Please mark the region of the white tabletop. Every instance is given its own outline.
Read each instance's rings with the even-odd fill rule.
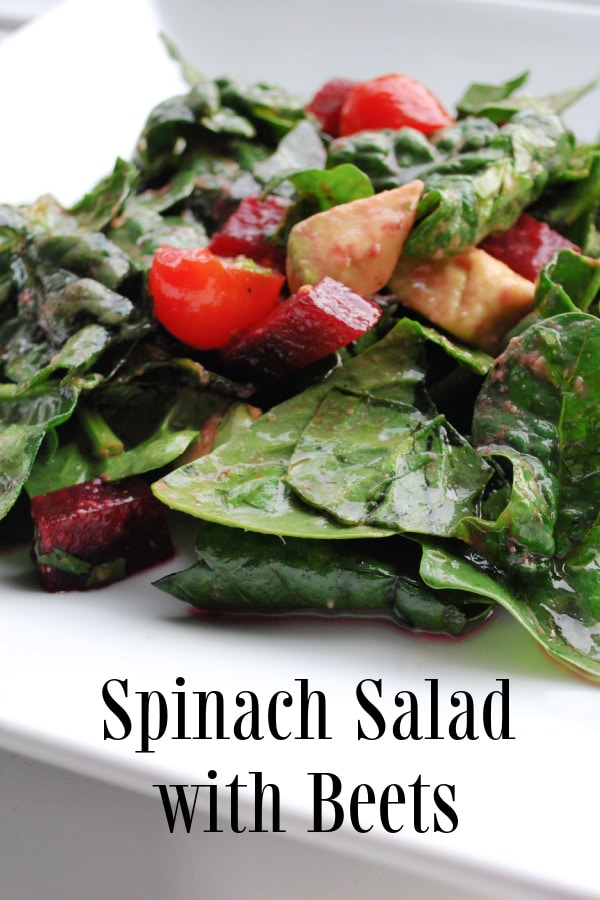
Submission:
[[[185,609],[150,587],[160,572],[145,573],[111,590],[75,597],[41,595],[24,551],[0,562],[0,897],[4,900],[94,900],[107,896],[151,900],[204,896],[221,900],[267,897],[425,897],[460,898],[598,897],[596,812],[599,800],[596,770],[600,731],[600,692],[555,666],[507,615],[461,645],[420,641],[381,627],[280,623],[263,627],[193,622]],[[70,0],[6,44],[0,54],[0,76],[14,77],[15,89],[0,98],[3,121],[18,122],[14,140],[1,149],[8,164],[0,168],[0,201],[27,200],[47,189],[77,193],[107,171],[116,153],[127,154],[147,110],[174,88],[176,80],[149,22],[138,14],[145,0]],[[117,724],[102,701],[101,688],[110,678],[129,679],[130,691],[173,691],[177,676],[184,676],[191,690],[222,690],[233,718],[236,692],[251,688],[263,699],[306,678],[329,699],[331,741],[190,741],[160,740],[153,755],[137,754],[135,740],[103,741],[103,720]],[[409,784],[420,774],[432,784],[456,783],[460,827],[454,835],[308,835],[307,824],[311,770],[338,773],[348,790],[360,782]],[[389,730],[383,740],[357,743],[355,687],[362,678],[382,679],[388,722],[398,714],[394,692],[413,688],[427,707],[427,680],[437,678],[446,701],[452,691],[467,690],[480,700],[506,677],[511,684],[511,741],[397,741]],[[204,781],[211,766],[225,779],[259,770],[283,789],[287,835],[195,835],[170,838],[153,783]],[[572,85],[558,66],[569,48],[576,83],[597,69],[598,18],[572,42],[564,2],[534,2],[553,23],[545,38],[563,48],[553,55],[543,73]],[[543,70],[545,48],[529,43],[507,72],[533,56]],[[480,61],[497,49],[483,20]],[[230,61],[216,47],[213,60],[227,73]],[[89,36],[91,14],[96,41],[72,41],[73,33]],[[417,41],[405,51],[418,64],[423,53]],[[363,13],[364,3],[347,1],[348,12]],[[35,120],[22,114],[42,101]],[[307,18],[304,28],[310,32],[316,19]],[[302,52],[298,34],[293,52]],[[252,56],[257,71],[264,62]]]

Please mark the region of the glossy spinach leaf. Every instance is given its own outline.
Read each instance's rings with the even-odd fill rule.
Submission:
[[[345,165],[354,165],[367,175],[376,192],[392,188],[419,178],[441,161],[442,155],[428,138],[417,130],[406,127],[396,130],[387,129],[374,131],[365,130],[349,136],[337,138],[327,148],[326,168],[333,169]]]
[[[221,103],[224,107],[229,108],[251,121],[259,134],[271,136],[271,140],[277,141],[295,127],[297,123],[305,118],[304,108],[305,102],[304,98],[287,90],[280,85],[261,83],[250,83],[237,79],[224,77],[216,79],[215,83],[218,88]]]
[[[582,145],[575,148],[568,167],[559,180],[550,187],[531,208],[532,214],[545,221],[580,247],[584,254],[596,258],[600,258],[600,144]]]
[[[473,421],[473,442],[482,452],[506,461],[513,474],[515,492],[507,509],[496,523],[472,523],[481,534],[473,540],[487,557],[506,567],[527,570],[548,569],[551,559],[563,560],[585,537],[596,520],[600,503],[600,472],[594,462],[600,452],[600,423],[597,399],[597,360],[600,349],[600,322],[596,317],[577,312],[568,312],[534,324],[511,342],[506,351],[497,359],[476,403]]]
[[[320,399],[329,388],[325,385],[318,385],[275,407],[229,441],[219,446],[209,455],[176,469],[153,484],[153,490],[157,497],[168,506],[205,520],[260,532],[290,536],[331,538],[338,535],[339,526],[302,503],[286,485],[284,480],[292,450],[305,423],[310,420],[318,408]],[[361,529],[360,534],[372,534],[374,529]],[[347,537],[357,536],[349,528]]]
[[[308,169],[289,176],[289,180],[294,186],[298,195],[303,199],[312,201],[316,211],[324,211],[335,205],[370,196],[375,192],[368,177],[358,168],[351,164],[342,164],[331,169]]]
[[[154,583],[158,588],[206,612],[221,614],[258,615],[314,614],[329,617],[358,616],[390,619],[404,628],[459,637],[468,626],[486,618],[490,603],[466,592],[431,589],[420,579],[414,543],[398,537],[384,540],[332,541],[303,540],[221,527],[202,523],[196,542],[197,562],[188,569],[162,578]]]
[[[246,83],[238,80],[225,78],[212,80],[195,73],[191,73],[191,87],[187,93],[161,102],[150,112],[136,145],[135,162],[139,170],[142,184],[149,185],[157,179],[161,180],[176,168],[181,155],[209,146],[220,151],[221,155],[228,155],[232,144],[238,142],[263,144],[273,151],[284,136],[305,118],[302,100],[278,86]]]
[[[314,124],[307,119],[303,119],[280,140],[275,151],[268,157],[255,163],[252,168],[252,174],[265,185],[265,191],[269,192],[273,190],[292,175],[311,169],[323,169],[325,164],[326,151],[319,133]]]
[[[567,564],[564,572],[541,572],[523,579],[515,573],[507,573],[491,568],[483,559],[456,552],[448,543],[439,544],[420,538],[423,551],[420,574],[424,582],[434,589],[470,591],[483,603],[484,597],[506,609],[544,649],[550,656],[566,667],[590,679],[600,682],[600,606],[598,602],[600,583],[597,560],[600,531],[596,523],[590,546],[576,553]]]
[[[19,392],[11,385],[0,385],[0,457],[2,464],[0,479],[0,517],[4,517],[16,502],[29,475],[40,446],[46,435],[71,416],[75,409],[80,388],[77,384],[61,385],[45,385],[42,390],[33,389],[28,392]]]
[[[172,465],[197,441],[205,425],[215,413],[223,414],[234,400],[211,385],[211,376],[200,369],[196,371],[175,360],[161,363],[145,362],[140,351],[119,373],[119,378],[103,382],[81,400],[72,420],[56,430],[51,441],[45,441],[32,468],[26,487],[30,495],[85,481],[99,476],[114,480],[137,474],[159,472]]]
[[[555,257],[542,271],[538,279],[534,301],[534,315],[540,315],[547,318],[562,312],[578,310],[598,314],[598,307],[600,296],[600,261],[569,250],[562,250]]]
[[[552,653],[558,645],[574,664],[596,671],[600,657],[600,567],[598,563],[600,500],[600,417],[598,401],[597,359],[600,352],[600,321],[595,317],[576,310],[537,322],[511,341],[505,352],[497,359],[476,403],[473,422],[473,441],[482,454],[496,459],[510,475],[511,489],[507,504],[495,519],[466,518],[461,525],[462,537],[501,572],[501,582],[521,608],[520,617]],[[587,647],[589,662],[585,663],[584,643]],[[516,604],[505,600],[508,609]]]
[[[457,518],[477,509],[477,498],[491,470],[436,412],[426,392],[424,347],[430,330],[404,318],[381,340],[340,367],[324,380],[270,410],[242,433],[207,456],[172,472],[155,484],[155,492],[164,503],[203,519],[251,530],[291,536],[355,538],[423,527],[423,507],[416,508],[411,492],[417,480],[428,480],[431,500],[437,491],[439,518],[447,517],[443,532],[452,531]],[[374,507],[369,489],[383,495],[378,516],[362,515],[342,522],[334,504],[319,503],[299,467],[305,460],[305,442],[310,435],[331,428],[327,411],[333,406],[339,418],[350,405],[360,409],[360,430],[352,425],[342,438],[334,435],[340,484],[348,474],[343,465],[354,466],[357,473],[357,496],[362,509]],[[312,480],[319,481],[318,466],[335,464],[328,446],[314,452]],[[396,442],[400,430],[405,431],[407,458],[403,457]],[[407,470],[403,496],[399,496],[399,467]],[[369,467],[378,456],[385,456],[384,470]],[[413,516],[408,523],[403,517],[403,503]],[[462,489],[466,480],[470,483],[465,494]],[[435,527],[432,512],[429,527]]]
[[[416,223],[405,244],[404,251],[409,256],[423,258],[455,254],[476,245],[490,232],[506,230],[524,209],[537,200],[550,181],[557,179],[567,166],[574,144],[574,138],[557,116],[528,111],[517,114],[481,149],[460,154],[424,176],[425,190],[417,209]]]
[[[479,509],[479,500],[492,471],[468,443],[439,415],[425,414],[412,405],[365,395],[356,397],[346,391],[334,390],[321,403],[318,413],[305,429],[293,452],[286,480],[306,502],[316,506],[345,524],[356,525],[363,523],[399,531],[448,536],[453,535],[462,518]]]
[[[509,119],[512,113],[507,113],[507,101],[514,97],[515,92],[525,85],[530,73],[526,71],[515,77],[505,82],[493,84],[476,82],[470,84],[462,97],[456,102],[456,110],[459,117],[474,116],[483,116],[497,122],[501,123]],[[513,114],[516,110],[513,104]]]

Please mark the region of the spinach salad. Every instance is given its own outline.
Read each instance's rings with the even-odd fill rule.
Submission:
[[[203,611],[236,614],[385,615],[403,628],[459,636],[502,606],[558,661],[593,680],[600,680],[600,342],[600,143],[580,144],[560,116],[581,92],[541,98],[526,92],[526,74],[502,85],[473,84],[459,101],[452,117],[429,133],[410,124],[334,134],[308,103],[277,86],[204,78],[181,60],[188,88],[151,111],[131,160],[117,159],[113,171],[69,209],[47,194],[29,205],[0,206],[0,385],[1,527],[4,540],[31,533],[30,498],[99,478],[109,482],[142,475],[162,504],[198,519],[197,560],[191,567],[157,580],[156,587]],[[156,320],[149,278],[158,248],[209,248],[245,200],[275,201],[282,214],[267,236],[271,265],[304,285],[315,265],[319,276],[344,281],[344,272],[327,270],[342,237],[336,216],[364,210],[347,228],[373,259],[378,203],[410,185],[418,185],[402,245],[372,291],[360,291],[377,309],[376,321],[334,351],[275,373],[269,366],[237,367],[227,347],[193,347]],[[518,300],[505,317],[507,264],[495,261],[494,241],[525,221],[537,222],[563,238],[533,276],[518,277]],[[471,284],[466,311],[450,301],[448,284]],[[421,301],[411,290],[429,279],[431,293]],[[312,238],[312,223],[327,223]],[[285,286],[277,310],[288,303]],[[77,563],[65,553],[61,566]]]

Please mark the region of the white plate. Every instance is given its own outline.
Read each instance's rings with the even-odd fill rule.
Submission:
[[[0,746],[155,798],[155,816],[163,816],[154,783],[206,783],[209,769],[217,770],[219,786],[257,770],[280,788],[282,828],[309,847],[341,849],[399,873],[416,873],[442,885],[440,896],[465,896],[469,886],[480,896],[600,896],[597,864],[598,750],[600,746],[600,692],[556,667],[508,616],[500,615],[489,627],[458,643],[417,639],[377,624],[300,622],[249,624],[200,622],[151,586],[151,581],[174,567],[169,564],[105,590],[82,595],[47,596],[38,590],[25,549],[0,558]],[[508,78],[529,67],[532,87],[554,90],[578,85],[597,75],[600,38],[600,8],[591,4],[459,2],[363,2],[300,4],[291,10],[283,2],[251,5],[223,1],[203,4],[201,21],[195,24],[190,3],[190,44],[208,74],[232,73],[280,81],[310,91],[331,74],[368,75],[398,67],[424,79],[451,104],[470,80]],[[162,51],[154,15],[142,0],[69,1],[11,40],[0,51],[2,144],[0,199],[23,202],[50,190],[66,201],[77,197],[112,166],[116,154],[128,155],[150,105],[179,89],[178,72]],[[430,679],[438,679],[444,724],[454,712],[448,701],[453,691],[469,691],[480,715],[483,698],[508,678],[511,740],[397,740],[392,734],[397,691],[414,690],[426,720]],[[184,677],[191,704],[194,691],[220,690],[226,699],[226,729],[243,710],[234,703],[239,691],[254,691],[261,700],[261,728],[266,732],[266,703],[274,691],[289,690],[296,703],[277,720],[293,732],[289,740],[174,740],[175,678]],[[374,829],[361,835],[348,822],[349,795],[362,782],[379,791],[394,782],[406,789],[407,803],[392,810],[393,822],[406,824],[398,834],[386,834],[378,821],[377,807],[361,806],[361,820]],[[347,827],[338,832],[311,834],[313,808],[310,772],[333,772],[341,779]],[[139,753],[139,692],[162,691],[171,701],[168,733],[147,754]],[[328,740],[299,740],[299,678],[326,696]],[[357,740],[357,719],[372,732],[372,723],[356,702],[355,688],[364,679],[381,680],[387,732],[380,740]],[[111,679],[128,680],[133,735],[120,741],[103,740],[104,720],[114,735],[123,733],[102,699],[102,686]],[[454,784],[458,827],[452,834],[434,833],[433,786]],[[582,102],[569,118],[583,137],[594,138],[600,125],[598,93]],[[413,784],[422,777],[424,834],[413,827]],[[182,564],[191,557],[192,529],[181,528]],[[276,857],[283,836],[264,834]],[[244,816],[253,809],[247,794],[241,792]],[[335,896],[335,885],[323,888],[321,896]],[[302,896],[301,883],[285,895]],[[229,31],[218,30],[223,17],[230,22]],[[196,847],[207,822],[197,826]],[[443,829],[449,820],[437,811]]]

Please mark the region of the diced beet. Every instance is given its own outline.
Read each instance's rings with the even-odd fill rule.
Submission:
[[[352,88],[356,86],[357,82],[350,78],[337,77],[328,81],[320,88],[306,107],[306,111],[316,118],[325,132],[334,137],[339,136],[339,127],[340,111],[345,100]]]
[[[31,510],[34,527],[33,555],[37,565],[42,586],[49,592],[80,590],[101,587],[170,558],[174,553],[164,506],[153,494],[148,484],[139,477],[129,477],[113,483],[99,478],[31,498]]]
[[[324,277],[316,285],[303,285],[297,293],[274,308],[272,312],[256,326],[250,329],[224,351],[223,357],[225,364],[237,373],[256,378],[281,377],[317,361],[345,346],[369,330],[380,318],[381,310],[378,305],[330,277]]]
[[[568,248],[580,253],[580,248],[544,222],[538,220],[526,213],[522,213],[514,224],[504,233],[487,237],[480,245],[486,252],[503,262],[527,280],[535,281],[540,271],[552,258],[558,250]]]
[[[234,257],[241,255],[248,257],[259,264],[283,270],[285,263],[285,251],[275,243],[274,237],[284,221],[287,212],[291,204],[291,200],[275,195],[269,195],[264,199],[254,196],[244,198],[218,231],[212,236],[209,247],[212,252],[223,257]]]

